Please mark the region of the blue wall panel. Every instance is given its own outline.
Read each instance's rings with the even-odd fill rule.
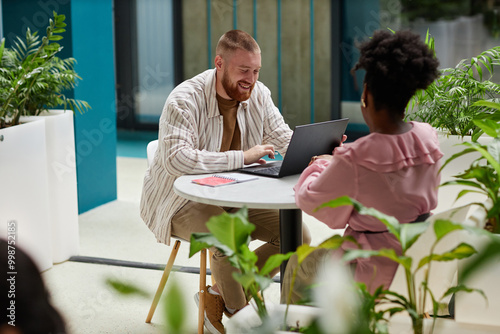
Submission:
[[[88,101],[92,108],[86,114],[75,114],[75,136],[78,190],[79,212],[84,212],[115,199],[117,195],[116,172],[116,114],[113,27],[113,0],[22,0],[2,0],[2,17],[3,33],[8,46],[16,35],[25,36],[26,27],[43,35],[53,11],[66,15],[67,30],[61,43],[65,47],[58,56],[62,58],[73,57],[77,60],[76,71],[82,77],[74,91],[67,92],[66,96]]]
[[[77,60],[76,69],[83,79],[74,90],[75,98],[87,101],[91,105],[92,109],[84,114],[77,114],[75,118],[76,160],[77,166],[79,209],[81,213],[117,198],[116,162],[116,114],[113,27],[113,0],[71,0],[73,55]]]

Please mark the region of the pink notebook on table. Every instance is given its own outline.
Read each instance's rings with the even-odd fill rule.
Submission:
[[[257,176],[248,175],[237,173],[233,173],[229,174],[220,175],[216,174],[205,177],[198,179],[193,179],[192,182],[197,184],[214,187],[231,184],[244,182],[254,180],[258,178]]]

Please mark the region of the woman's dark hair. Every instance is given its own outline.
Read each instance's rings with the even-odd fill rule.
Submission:
[[[360,59],[352,70],[365,69],[366,73],[364,81],[374,98],[376,110],[386,108],[391,112],[398,115],[404,114],[405,109],[409,101],[418,89],[425,89],[439,76],[438,68],[439,62],[434,54],[422,40],[420,36],[410,31],[400,31],[395,33],[383,30],[379,30],[374,33],[372,38],[359,46],[360,52]]]
[[[7,240],[0,238],[0,262],[5,273],[0,285],[3,294],[1,303],[2,311],[7,314],[0,323],[0,328],[7,325],[12,319],[15,326],[22,334],[61,334],[66,333],[64,320],[57,310],[51,305],[49,294],[46,288],[38,268],[31,258],[23,250],[17,246],[9,246]],[[12,313],[12,317],[8,316]]]

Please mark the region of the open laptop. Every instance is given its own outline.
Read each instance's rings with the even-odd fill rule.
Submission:
[[[289,144],[286,155],[282,161],[270,162],[263,165],[250,166],[239,169],[240,172],[272,177],[278,178],[301,173],[308,165],[313,156],[325,154],[332,154],[333,149],[339,145],[343,136],[349,119],[345,118],[342,119],[296,126]]]

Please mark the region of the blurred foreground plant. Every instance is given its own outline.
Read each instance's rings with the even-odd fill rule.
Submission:
[[[323,204],[316,210],[327,207],[334,208],[348,205],[353,206],[358,213],[375,217],[385,225],[390,233],[394,235],[400,243],[402,251],[400,255],[393,249],[367,250],[347,250],[343,258],[347,262],[360,258],[368,258],[374,256],[386,257],[396,262],[404,268],[408,297],[391,291],[377,291],[378,296],[377,305],[387,304],[388,306],[385,311],[390,317],[399,312],[407,312],[411,318],[414,334],[423,334],[423,317],[425,304],[428,297],[432,300],[434,320],[431,332],[433,331],[440,300],[457,292],[478,292],[484,295],[482,291],[474,289],[470,289],[463,285],[451,287],[441,296],[435,296],[428,285],[429,276],[432,262],[450,261],[466,258],[476,253],[475,249],[467,243],[461,243],[455,247],[441,254],[435,254],[436,245],[447,235],[455,231],[464,230],[483,235],[491,235],[487,231],[454,223],[448,220],[436,220],[432,225],[428,222],[405,224],[401,224],[393,217],[384,214],[372,208],[368,208],[351,198],[344,196]],[[429,251],[428,255],[423,257],[415,267],[412,257],[407,254],[408,250],[429,227],[432,227],[436,238]],[[424,278],[419,285],[415,275],[421,270],[425,270]],[[417,298],[417,291],[420,291],[423,298]],[[376,316],[381,315],[376,312]]]

